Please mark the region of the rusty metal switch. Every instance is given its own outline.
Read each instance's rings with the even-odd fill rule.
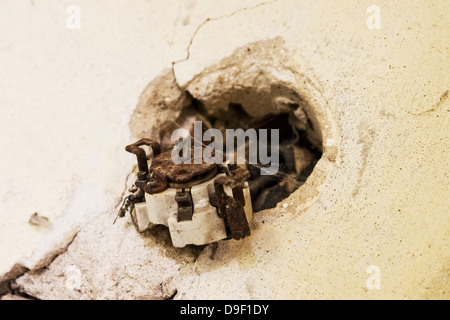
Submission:
[[[122,217],[128,210],[131,215],[132,221],[138,231],[142,232],[157,224],[168,226],[174,247],[183,247],[189,244],[202,245],[225,239],[233,239],[238,240],[250,235],[249,221],[252,217],[252,209],[250,191],[247,181],[250,175],[248,171],[240,167],[223,164],[174,164],[171,159],[171,150],[161,152],[159,144],[151,139],[142,139],[126,147],[126,151],[136,155],[139,169],[135,185],[130,195],[126,197],[118,215]],[[153,152],[150,167],[148,163],[149,157],[141,146],[150,146]]]

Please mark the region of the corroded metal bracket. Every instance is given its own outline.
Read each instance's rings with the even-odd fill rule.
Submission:
[[[160,154],[161,151],[159,143],[151,139],[143,138],[132,144],[125,147],[125,150],[136,155],[139,170],[137,175],[137,179],[135,183],[135,187],[130,190],[131,194],[125,198],[120,208],[117,216],[114,222],[114,224],[118,217],[123,217],[127,211],[132,211],[135,204],[144,201],[145,197],[144,188],[148,184],[149,180],[149,170],[147,162],[147,156],[145,150],[141,146],[145,145],[151,147],[152,151],[154,157]]]
[[[145,145],[151,147],[153,154],[153,158],[161,153],[161,149],[159,143],[151,139],[143,138],[132,144],[125,147],[125,150],[136,155],[138,164],[139,171],[148,174],[149,172],[147,161],[147,156],[144,149],[140,146]]]
[[[242,168],[237,167],[236,169],[230,171],[228,176],[223,176],[219,177],[214,180],[214,187],[217,199],[213,202],[217,202],[219,217],[223,218],[228,229],[227,232],[229,237],[238,240],[250,235],[250,230],[244,209],[245,201],[243,191],[243,186],[245,182],[250,176],[248,171]],[[231,188],[234,197],[229,196],[225,191],[225,186]]]

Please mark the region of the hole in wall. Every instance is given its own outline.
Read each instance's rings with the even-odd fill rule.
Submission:
[[[302,58],[294,57],[284,48],[282,39],[276,38],[252,43],[237,49],[233,54],[192,76],[191,80],[180,85],[175,78],[175,70],[167,70],[149,84],[142,94],[130,121],[131,132],[136,138],[147,137],[158,138],[163,150],[170,148],[174,144],[170,139],[172,131],[180,127],[192,129],[194,121],[199,120],[203,122],[203,129],[216,128],[222,131],[226,129],[280,129],[280,170],[275,176],[260,176],[258,164],[247,167],[251,174],[250,183],[254,212],[274,207],[296,191],[295,202],[298,208],[306,208],[319,198],[321,188],[334,167],[337,160],[340,137],[338,126],[334,118],[335,111],[322,96],[318,83],[311,73],[305,76],[310,70]]]

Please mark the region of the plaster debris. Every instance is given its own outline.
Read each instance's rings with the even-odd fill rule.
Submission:
[[[29,222],[30,224],[38,227],[49,228],[51,227],[51,223],[48,218],[44,216],[40,216],[39,214],[35,212],[33,215],[31,215]]]

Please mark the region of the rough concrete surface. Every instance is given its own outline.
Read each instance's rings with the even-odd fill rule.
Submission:
[[[373,1],[229,1],[222,3],[207,1],[166,1],[158,4],[146,1],[77,1],[82,14],[80,31],[66,28],[68,1],[33,1],[5,1],[0,4],[0,64],[3,76],[0,80],[2,170],[0,208],[2,219],[0,226],[0,293],[10,291],[42,299],[386,299],[449,299],[449,290],[449,122],[449,30],[446,18],[450,11],[448,1],[375,1],[381,10],[381,29],[367,29],[367,8]],[[157,135],[160,127],[177,116],[193,96],[211,113],[225,109],[230,102],[239,103],[253,116],[283,111],[285,99],[296,99],[313,123],[312,140],[323,146],[323,155],[305,184],[274,208],[255,213],[251,227],[252,235],[240,241],[224,241],[203,247],[172,248],[166,228],[157,228],[140,236],[126,217],[113,223],[121,199],[132,182],[134,158],[123,151],[124,146],[141,135]],[[379,271],[379,288],[370,287],[373,267]]]

